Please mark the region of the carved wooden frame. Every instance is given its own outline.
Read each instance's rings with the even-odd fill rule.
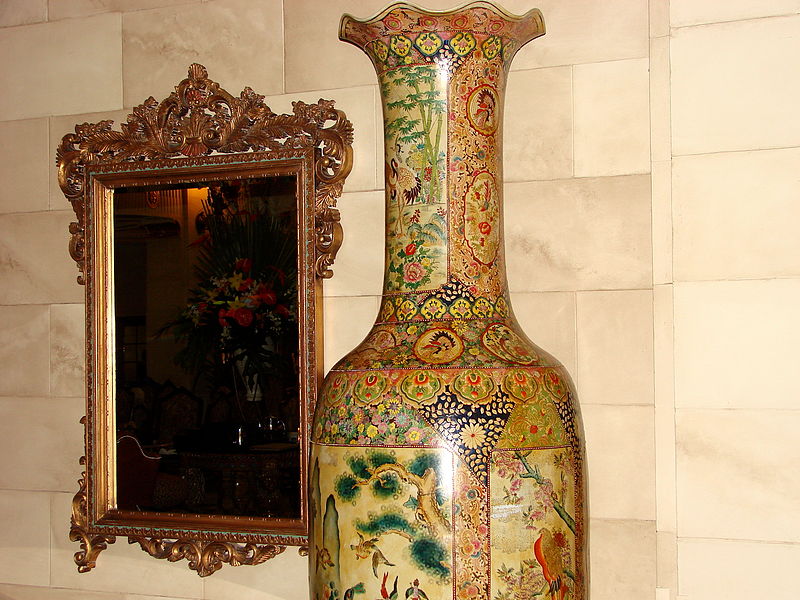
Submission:
[[[336,203],[352,164],[352,125],[332,101],[320,100],[315,104],[293,102],[293,114],[273,114],[260,96],[247,87],[236,98],[209,79],[204,66],[195,63],[173,93],[159,103],[151,97],[133,110],[119,131],[112,130],[112,121],[77,125],[74,132],[64,136],[57,152],[59,184],[77,216],[70,226],[69,250],[79,269],[78,283],[86,285],[86,415],[80,420],[84,427],[85,455],[79,460],[84,467],[72,505],[70,539],[81,546],[74,559],[81,573],[95,568],[98,554],[121,535],[154,557],[175,561],[184,559],[201,576],[211,575],[225,564],[260,564],[294,544],[307,553],[306,464],[301,458],[301,516],[299,520],[219,516],[215,517],[123,511],[116,508],[114,478],[109,467],[114,434],[107,408],[112,396],[109,373],[113,358],[108,336],[112,321],[110,280],[111,209],[115,187],[195,182],[204,179],[243,179],[271,175],[296,175],[300,199],[298,250],[303,267],[298,302],[299,322],[311,327],[311,334],[301,335],[301,457],[307,458],[310,422],[322,369],[320,334],[321,279],[332,276],[331,268],[343,237]]]

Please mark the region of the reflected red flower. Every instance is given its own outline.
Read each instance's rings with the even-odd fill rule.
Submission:
[[[247,308],[239,308],[234,311],[233,317],[239,325],[243,327],[247,327],[251,325],[253,321],[253,314],[251,310]]]

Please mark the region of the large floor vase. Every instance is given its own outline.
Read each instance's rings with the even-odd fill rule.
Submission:
[[[432,12],[397,3],[369,21],[343,16],[339,37],[366,51],[376,67],[382,94],[386,160],[386,267],[381,312],[368,337],[328,373],[314,416],[310,464],[312,600],[364,599],[586,600],[587,596],[585,471],[582,427],[572,381],[560,363],[525,337],[513,315],[507,291],[503,250],[501,122],[505,84],[511,58],[523,44],[545,33],[541,14],[537,9],[517,18],[485,2],[476,2],[452,12]]]

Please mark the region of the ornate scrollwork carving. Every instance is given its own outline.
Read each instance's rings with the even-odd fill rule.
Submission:
[[[262,545],[251,543],[240,545],[226,541],[216,541],[181,539],[175,540],[165,540],[153,538],[130,536],[127,541],[132,544],[137,542],[143,550],[155,558],[164,559],[173,562],[186,559],[190,569],[197,571],[199,576],[204,577],[212,574],[218,570],[226,563],[236,566],[241,565],[255,565],[265,562],[286,550],[285,546],[272,544]]]
[[[341,193],[344,180],[352,168],[352,125],[341,110],[335,109],[333,101],[320,99],[316,104],[293,102],[293,114],[275,114],[264,102],[264,97],[247,87],[236,98],[209,79],[205,67],[193,63],[189,68],[188,77],[179,83],[172,94],[160,103],[151,97],[135,108],[117,132],[109,120],[76,126],[74,134],[65,135],[57,151],[59,185],[72,204],[77,220],[70,224],[70,254],[80,270],[79,283],[85,283],[85,169],[87,165],[177,158],[260,151],[313,148],[315,152],[315,183],[318,241],[317,275],[327,278],[341,242],[341,229],[338,224],[338,211],[333,207]]]
[[[106,549],[108,544],[116,542],[116,537],[112,535],[93,535],[88,532],[87,514],[87,487],[86,472],[83,471],[79,480],[79,490],[73,498],[69,537],[70,541],[79,542],[81,549],[73,555],[79,572],[84,573],[89,571],[96,566],[96,559],[100,552]],[[85,457],[81,457],[80,464],[85,465]]]

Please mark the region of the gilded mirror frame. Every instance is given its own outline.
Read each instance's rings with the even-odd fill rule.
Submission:
[[[309,432],[317,390],[322,379],[321,280],[332,275],[331,267],[343,237],[336,203],[352,164],[352,127],[342,111],[335,109],[333,101],[320,100],[315,104],[293,102],[293,114],[275,114],[264,104],[263,97],[246,88],[236,98],[209,79],[205,67],[195,63],[173,93],[159,103],[151,97],[133,110],[119,131],[112,130],[112,121],[77,125],[74,132],[64,136],[56,154],[60,187],[72,205],[77,219],[70,226],[69,251],[79,270],[78,281],[86,290],[86,414],[82,420],[86,453],[79,461],[84,467],[72,505],[70,539],[81,546],[74,559],[81,573],[95,568],[98,555],[121,535],[153,556],[173,562],[184,559],[201,576],[211,575],[226,563],[233,565],[257,565],[295,545],[307,553],[308,519],[306,479]],[[282,519],[225,515],[200,515],[119,510],[116,506],[115,469],[113,305],[113,197],[115,188],[181,184],[287,175],[296,177],[298,196],[298,320],[299,324],[301,519]]]

